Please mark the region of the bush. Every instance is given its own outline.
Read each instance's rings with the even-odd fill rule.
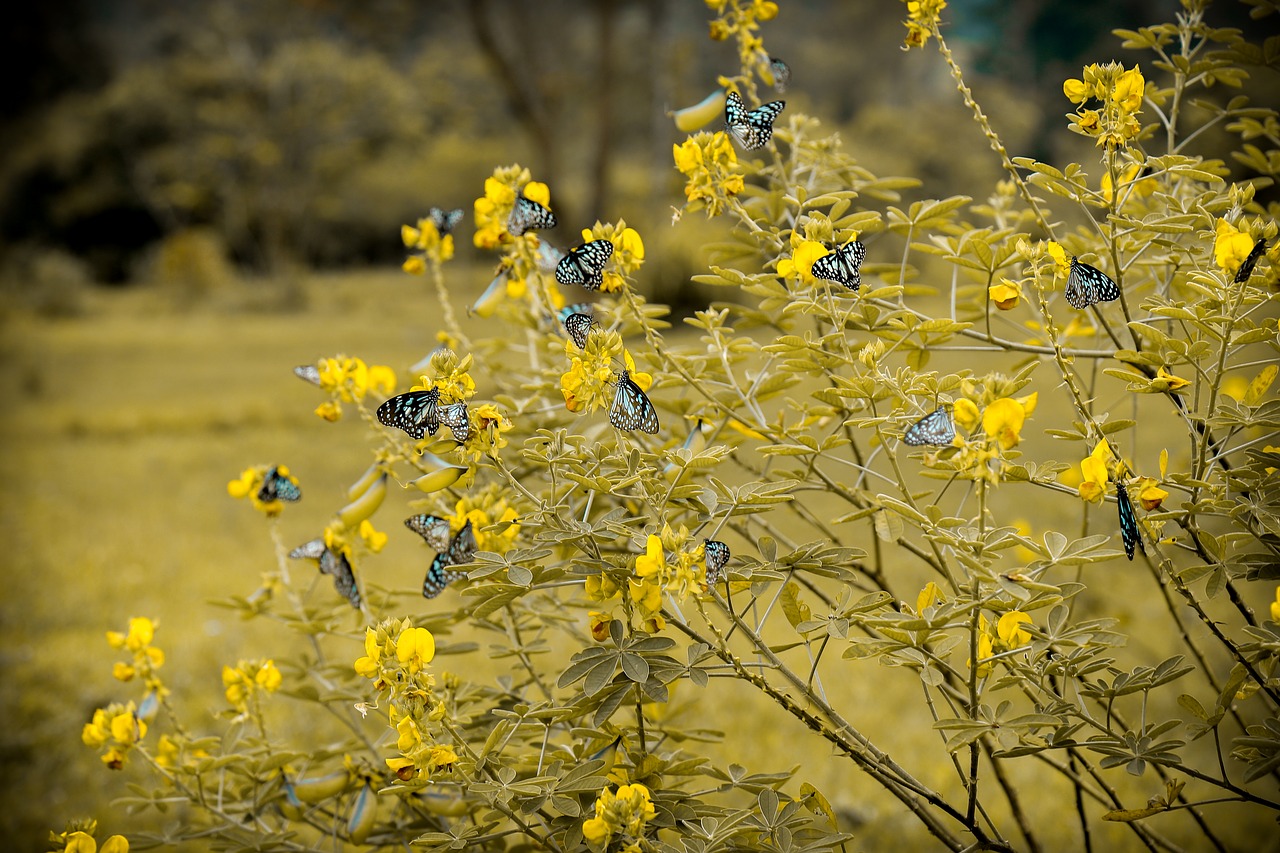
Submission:
[[[354,412],[375,442],[372,464],[327,525],[305,544],[274,540],[277,564],[254,594],[223,602],[247,617],[277,620],[294,652],[229,663],[222,672],[228,706],[218,725],[198,724],[167,689],[152,621],[138,617],[109,641],[124,654],[115,677],[143,685],[131,699],[101,709],[81,735],[112,768],[140,760],[156,779],[121,801],[131,810],[188,806],[168,839],[214,838],[226,849],[392,848],[707,849],[825,850],[846,846],[867,803],[886,812],[860,838],[903,830],[952,850],[1242,845],[1275,815],[1280,756],[1277,569],[1276,306],[1276,210],[1254,199],[1275,176],[1276,114],[1237,97],[1207,114],[1242,140],[1232,159],[1258,176],[1230,184],[1224,160],[1187,155],[1183,108],[1215,83],[1235,86],[1263,55],[1237,31],[1209,28],[1192,0],[1176,23],[1119,34],[1149,65],[1093,64],[1064,85],[1072,131],[1097,141],[1098,164],[1056,166],[1010,155],[974,99],[939,30],[940,2],[909,3],[908,47],[937,45],[963,100],[1008,176],[977,203],[963,196],[899,203],[908,181],[880,178],[855,163],[811,116],[715,99],[676,118],[692,135],[673,152],[687,183],[684,210],[730,223],[698,283],[733,295],[688,319],[693,335],[676,334],[636,288],[646,262],[642,237],[624,223],[597,223],[565,254],[537,234],[554,223],[549,189],[519,165],[496,170],[475,206],[475,245],[502,257],[492,288],[474,307],[495,337],[473,340],[459,323],[445,276],[455,239],[442,212],[404,228],[408,272],[423,274],[441,299],[441,344],[402,394],[393,369],[338,355],[297,369],[325,395],[316,413],[337,422]],[[743,68],[726,82],[753,105],[781,73],[758,41],[774,3],[716,0],[711,37],[737,40]],[[393,477],[424,494],[407,524],[435,554],[419,594],[378,583],[399,544],[371,523]],[[280,466],[248,468],[228,489],[273,519],[300,494],[297,479]],[[335,592],[304,596],[299,566],[331,576]],[[729,132],[695,130],[728,110]],[[601,295],[591,307],[575,306],[581,284]]]

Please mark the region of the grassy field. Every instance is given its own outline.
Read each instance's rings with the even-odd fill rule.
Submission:
[[[119,698],[104,634],[138,614],[156,618],[172,690],[197,722],[223,707],[219,669],[243,656],[269,656],[286,635],[266,623],[241,621],[209,600],[251,592],[274,559],[266,525],[245,503],[228,498],[224,485],[250,463],[287,463],[304,483],[304,501],[279,522],[286,544],[313,537],[368,462],[363,433],[355,423],[327,424],[311,414],[319,395],[290,374],[290,367],[339,351],[402,369],[434,347],[436,306],[417,280],[392,272],[315,278],[306,284],[306,307],[284,313],[242,310],[253,299],[247,285],[236,286],[197,308],[176,312],[162,295],[152,290],[89,294],[82,316],[54,320],[12,313],[6,323],[0,381],[6,401],[0,530],[11,556],[2,608],[4,677],[2,750],[6,808],[0,811],[0,837],[17,840],[13,849],[35,849],[46,831],[75,816],[96,815],[108,833],[129,829],[106,805],[132,774],[111,775],[79,740],[79,729],[97,707]],[[736,690],[704,698],[683,685],[676,705],[732,732],[718,752],[757,771],[803,766],[797,780],[813,782],[844,811],[864,850],[919,836],[918,826],[846,762],[831,760],[818,738]],[[926,721],[915,675],[862,661],[830,692],[876,742],[917,771],[921,780],[951,793],[957,778]],[[1160,660],[1167,638],[1142,628],[1169,624],[1150,581],[1136,570],[1094,578],[1081,606],[1120,619],[1118,629],[1135,634],[1126,655],[1150,663]],[[1072,850],[1077,843],[1066,786],[1054,787],[1028,761],[1025,797],[1043,817],[1048,850]],[[1231,841],[1243,849],[1276,844],[1273,823],[1264,815],[1242,809]],[[386,583],[420,584],[419,561],[390,559]],[[1202,849],[1189,821],[1173,817],[1160,830],[1187,849]],[[1138,849],[1134,837],[1117,824],[1095,838],[1096,849]],[[1153,783],[1116,772],[1108,780],[1132,799],[1154,792]],[[395,492],[379,515],[379,528],[397,529],[408,496]],[[997,499],[1010,508],[1025,496],[1008,488]],[[1050,509],[1017,507],[1035,525]],[[1266,589],[1250,591],[1265,614]]]

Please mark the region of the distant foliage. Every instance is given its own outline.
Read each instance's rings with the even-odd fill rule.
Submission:
[[[401,230],[410,272],[440,299],[438,346],[408,372],[338,354],[295,369],[318,393],[317,415],[351,430],[351,453],[370,466],[333,512],[282,464],[250,466],[227,489],[265,515],[278,559],[255,592],[221,602],[246,618],[275,619],[285,640],[278,655],[228,662],[221,675],[228,705],[213,719],[172,692],[154,623],[138,617],[110,638],[124,690],[81,733],[111,769],[141,762],[152,782],[131,788],[123,807],[164,813],[169,842],[205,839],[222,849],[852,850],[913,823],[912,849],[1224,849],[1273,830],[1280,803],[1280,596],[1280,408],[1272,391],[1280,348],[1280,207],[1258,201],[1280,164],[1276,109],[1212,95],[1275,60],[1245,33],[1208,27],[1200,0],[1185,0],[1175,23],[1119,33],[1132,63],[1093,63],[1063,85],[1063,128],[1096,142],[1096,161],[1055,165],[1012,155],[972,94],[946,42],[942,0],[906,3],[906,48],[934,46],[1007,177],[983,196],[900,201],[915,180],[874,176],[795,106],[761,107],[779,80],[762,35],[780,7],[766,0],[709,0],[711,38],[736,44],[741,67],[701,104],[678,112],[674,165],[686,182],[675,220],[700,212],[722,228],[710,265],[695,280],[727,295],[671,332],[666,308],[644,300],[645,240],[625,222],[556,224],[556,191],[517,165],[496,169],[462,223],[432,213]],[[448,275],[454,244],[467,233],[498,265],[472,311],[484,321],[474,339],[457,320],[472,292]],[[1213,125],[1240,140],[1218,160],[1187,155],[1185,142]],[[774,743],[765,767],[720,760],[711,743]],[[373,523],[393,480],[414,491],[411,517]],[[317,519],[314,539],[285,543],[272,520],[285,510]],[[411,563],[424,574],[421,588],[386,585],[387,568]],[[860,801],[876,795],[878,815],[859,826]],[[1250,172],[1230,183],[1227,160]]]

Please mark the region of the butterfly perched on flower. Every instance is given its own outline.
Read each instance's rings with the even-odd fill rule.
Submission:
[[[555,227],[557,223],[557,219],[550,209],[536,202],[521,195],[516,200],[508,221],[508,230],[512,236],[520,236],[531,230],[543,230]]]
[[[434,224],[441,237],[450,234],[452,229],[460,222],[465,212],[460,208],[447,211],[438,207],[433,206],[429,210],[427,218]]]
[[[386,426],[401,429],[415,439],[422,439],[426,433],[434,435],[440,426],[439,409],[439,389],[434,387],[426,390],[408,392],[388,399],[377,409],[376,415],[379,421]]]
[[[257,496],[258,501],[262,503],[270,503],[277,500],[291,502],[299,501],[301,494],[299,486],[287,473],[282,473],[280,467],[272,467],[265,475]]]
[[[359,609],[362,601],[358,585],[352,567],[344,553],[334,551],[327,547],[323,538],[316,538],[290,551],[288,556],[293,559],[317,559],[319,571],[333,577],[335,590],[350,602],[353,607]]]
[[[468,408],[464,402],[458,402],[437,408],[437,416],[439,423],[449,427],[455,440],[465,443],[471,434],[471,426]]]
[[[405,525],[423,537],[427,544],[438,552],[432,562],[424,579],[423,594],[427,599],[437,597],[451,582],[466,578],[466,572],[447,570],[449,566],[469,563],[477,548],[472,522],[468,520],[457,534],[450,538],[449,520],[423,513],[405,520]]]
[[[1240,284],[1244,284],[1248,282],[1258,261],[1262,256],[1266,250],[1268,241],[1264,238],[1259,238],[1256,242],[1248,255],[1241,265],[1233,279],[1233,283]]]
[[[565,330],[569,337],[579,349],[585,350],[590,330],[595,324],[593,316],[588,313],[573,313],[566,316],[563,321]]]
[[[312,363],[307,365],[300,365],[293,368],[293,372],[297,377],[314,385],[319,386],[321,382],[319,369]]]
[[[815,260],[810,271],[814,277],[837,282],[856,292],[860,286],[860,268],[865,258],[866,252],[865,246],[861,242],[854,240]]]
[[[602,283],[603,268],[614,253],[614,244],[608,240],[601,239],[590,241],[569,250],[556,266],[555,275],[557,282],[564,285],[575,284],[580,285],[589,290],[598,290]]]
[[[610,422],[619,429],[638,430],[651,434],[656,434],[660,428],[656,411],[642,389],[631,379],[628,371],[624,369],[618,373],[616,381],[617,390],[609,412]]]
[[[717,540],[705,539],[704,544],[704,553],[706,569],[706,581],[709,587],[716,584],[721,573],[731,556],[730,550],[726,544]]]
[[[1100,270],[1086,263],[1081,262],[1073,255],[1065,291],[1065,298],[1072,307],[1083,309],[1099,302],[1106,302],[1118,299],[1121,294],[1119,286],[1107,275]]]
[[[782,59],[771,56],[769,57],[770,69],[774,77],[774,88],[779,93],[784,93],[789,83],[791,75],[791,71],[788,65]]]
[[[955,426],[950,411],[945,407],[939,407],[912,424],[903,434],[903,441],[907,444],[913,446],[929,445],[936,446],[946,446],[951,444],[956,434]]]
[[[772,101],[752,110],[748,111],[738,93],[730,91],[727,96],[725,110],[726,130],[747,150],[755,150],[766,144],[771,137],[773,130],[773,123],[785,106],[785,101]]]
[[[1118,511],[1121,535],[1127,558],[1132,561],[1141,536],[1137,518],[1125,484],[1118,481],[1116,485]]]

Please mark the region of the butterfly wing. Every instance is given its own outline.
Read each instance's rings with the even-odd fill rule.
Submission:
[[[300,365],[293,368],[294,374],[301,379],[315,385],[320,385],[320,373],[318,368],[314,365]]]
[[[755,147],[762,147],[772,136],[774,122],[785,106],[785,101],[777,100],[765,104],[748,112],[747,119],[756,134],[757,139]]]
[[[508,221],[508,231],[514,236],[520,236],[531,230],[543,230],[555,227],[557,220],[551,210],[544,206],[523,196],[516,198],[514,207]]]
[[[299,486],[289,478],[280,473],[278,467],[273,467],[266,474],[257,496],[260,502],[269,503],[276,500],[294,502],[300,499],[301,495]]]
[[[609,412],[610,422],[619,429],[638,430],[651,434],[657,434],[659,425],[656,411],[641,388],[630,377],[628,371],[624,370],[619,373],[617,381],[617,390]]]
[[[378,420],[386,426],[401,429],[415,439],[422,439],[426,433],[435,434],[440,424],[438,413],[439,390],[435,387],[426,390],[409,392],[388,399],[379,407],[376,413]]]
[[[855,240],[814,261],[811,272],[814,277],[837,282],[856,292],[860,285],[860,268],[865,258],[865,245]]]
[[[579,349],[585,349],[590,330],[595,323],[590,314],[574,313],[564,318],[564,327],[569,337]]]
[[[1120,287],[1108,276],[1100,270],[1073,257],[1065,292],[1065,296],[1069,304],[1078,309],[1083,309],[1098,302],[1112,301],[1120,297]]]
[[[454,439],[460,442],[466,442],[471,434],[471,426],[468,409],[465,403],[457,402],[438,409],[437,416],[440,423],[450,428],[453,434]]]
[[[1124,547],[1128,559],[1132,561],[1141,536],[1137,518],[1125,484],[1117,482],[1117,500],[1120,528]]]
[[[731,552],[727,545],[721,541],[706,539],[704,543],[704,553],[706,569],[706,581],[709,587],[716,584],[722,571],[730,558]]]
[[[437,597],[452,581],[465,579],[466,572],[448,570],[448,566],[470,562],[477,548],[472,522],[468,520],[458,534],[454,536],[447,549],[437,554],[429,568],[423,582],[423,595],[427,598]]]
[[[939,407],[913,424],[904,432],[903,441],[907,444],[913,446],[929,445],[936,446],[946,446],[951,444],[955,436],[955,427],[950,413],[946,407]]]
[[[770,67],[774,77],[774,88],[780,94],[785,92],[789,83],[791,75],[791,71],[788,65],[782,59],[775,57],[769,56]]]
[[[291,550],[288,555],[292,559],[320,559],[326,549],[324,538],[316,538]]]
[[[461,220],[464,214],[462,208],[446,211],[437,207],[430,207],[429,218],[437,228],[438,233],[442,236],[450,234],[452,230]]]
[[[1233,279],[1233,283],[1244,284],[1248,282],[1258,261],[1267,249],[1267,241],[1264,237],[1257,240],[1249,254],[1241,265]]]
[[[319,567],[321,573],[331,575],[333,579],[335,590],[350,602],[353,607],[359,609],[361,605],[361,595],[351,566],[344,554],[338,553],[326,548],[320,556]]]
[[[602,282],[602,272],[614,250],[613,244],[607,240],[593,240],[572,249],[557,264],[555,276],[558,282],[565,285],[574,284],[580,285],[590,290],[597,290]]]
[[[446,551],[450,544],[450,525],[447,519],[428,514],[421,514],[405,519],[405,526],[422,536],[428,545],[438,552]]]

